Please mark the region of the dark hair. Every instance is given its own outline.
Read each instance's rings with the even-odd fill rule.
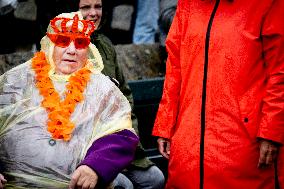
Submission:
[[[107,4],[108,4],[106,0],[101,0],[102,4],[102,15],[100,24],[98,28],[96,29],[98,30],[102,30],[105,25],[106,25],[107,21],[107,19],[109,15],[108,13],[110,12],[109,8],[107,6],[103,6]],[[79,6],[80,0],[76,0],[74,1],[73,1],[76,6],[76,11],[79,10]],[[105,3],[105,4],[103,3],[104,1]],[[109,0],[111,1],[113,0]]]

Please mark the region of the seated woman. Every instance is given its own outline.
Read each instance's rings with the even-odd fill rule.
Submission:
[[[7,72],[0,77],[0,163],[1,167],[0,182],[0,188],[16,188],[73,188],[77,187],[84,188],[92,188],[105,186],[113,180],[119,172],[125,168],[132,160],[138,142],[138,138],[131,126],[131,109],[127,100],[117,87],[104,75],[100,73],[103,68],[102,59],[97,49],[90,41],[90,36],[94,29],[93,22],[79,19],[78,15],[74,13],[66,13],[58,16],[51,21],[47,31],[47,35],[41,40],[41,50],[29,61]]]

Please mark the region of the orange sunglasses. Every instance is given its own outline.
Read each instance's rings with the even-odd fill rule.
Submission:
[[[72,41],[73,41],[76,49],[83,49],[87,48],[90,43],[90,38],[88,37],[75,35],[73,34],[53,34],[47,33],[47,35],[53,43],[57,46],[62,47],[64,48],[69,46],[71,42]]]

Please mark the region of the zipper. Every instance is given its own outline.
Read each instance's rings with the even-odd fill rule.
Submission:
[[[202,97],[201,116],[201,129],[200,148],[200,189],[203,189],[204,187],[204,146],[205,126],[206,126],[205,123],[206,117],[205,113],[206,105],[206,94],[207,80],[208,64],[209,50],[210,34],[214,18],[217,11],[218,5],[219,7],[220,0],[216,0],[216,2],[213,10],[211,14],[210,19],[208,23],[206,35],[205,44],[205,54],[204,71],[203,84],[202,93]]]

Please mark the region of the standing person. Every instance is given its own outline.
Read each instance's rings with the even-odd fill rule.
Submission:
[[[41,41],[41,51],[36,53],[32,59],[8,71],[0,76],[0,163],[1,167],[0,182],[0,188],[46,188],[50,189],[71,188],[104,188],[132,161],[138,141],[137,135],[131,125],[131,108],[129,103],[120,91],[101,71],[103,67],[102,59],[97,49],[90,41],[90,36],[94,29],[93,22],[80,19],[77,13],[63,13],[51,20],[46,35]]]
[[[80,11],[85,19],[94,21],[98,28],[95,32],[91,37],[94,44],[98,49],[102,57],[104,65],[103,73],[111,78],[113,81],[118,83],[119,88],[129,101],[133,107],[133,99],[131,91],[127,84],[122,71],[117,61],[116,54],[114,47],[111,42],[102,32],[105,16],[107,13],[104,11],[102,1],[100,0],[80,0],[79,5]],[[133,188],[134,186],[138,188],[149,188],[158,189],[164,187],[164,178],[163,174],[159,168],[152,162],[147,158],[144,150],[140,142],[136,150],[135,158],[131,165],[123,173],[124,175],[120,174],[118,178],[113,183],[118,186],[123,186],[126,188]],[[138,131],[138,125],[137,120],[134,114],[132,114],[132,123],[137,133]],[[128,183],[127,187],[122,183]],[[126,174],[127,178],[124,176]]]
[[[155,43],[155,38],[158,28],[159,8],[159,0],[137,0],[137,11],[134,29],[133,34],[133,43],[136,44],[151,44]]]
[[[169,159],[168,179],[166,188],[203,189],[238,189],[242,188],[259,189],[274,189],[280,183],[280,188],[284,188],[283,172],[284,114],[284,0],[250,0],[203,0],[179,0],[176,14],[167,38],[166,44],[168,55],[166,76],[163,93],[153,131],[153,135],[159,136],[158,143],[161,154]]]

